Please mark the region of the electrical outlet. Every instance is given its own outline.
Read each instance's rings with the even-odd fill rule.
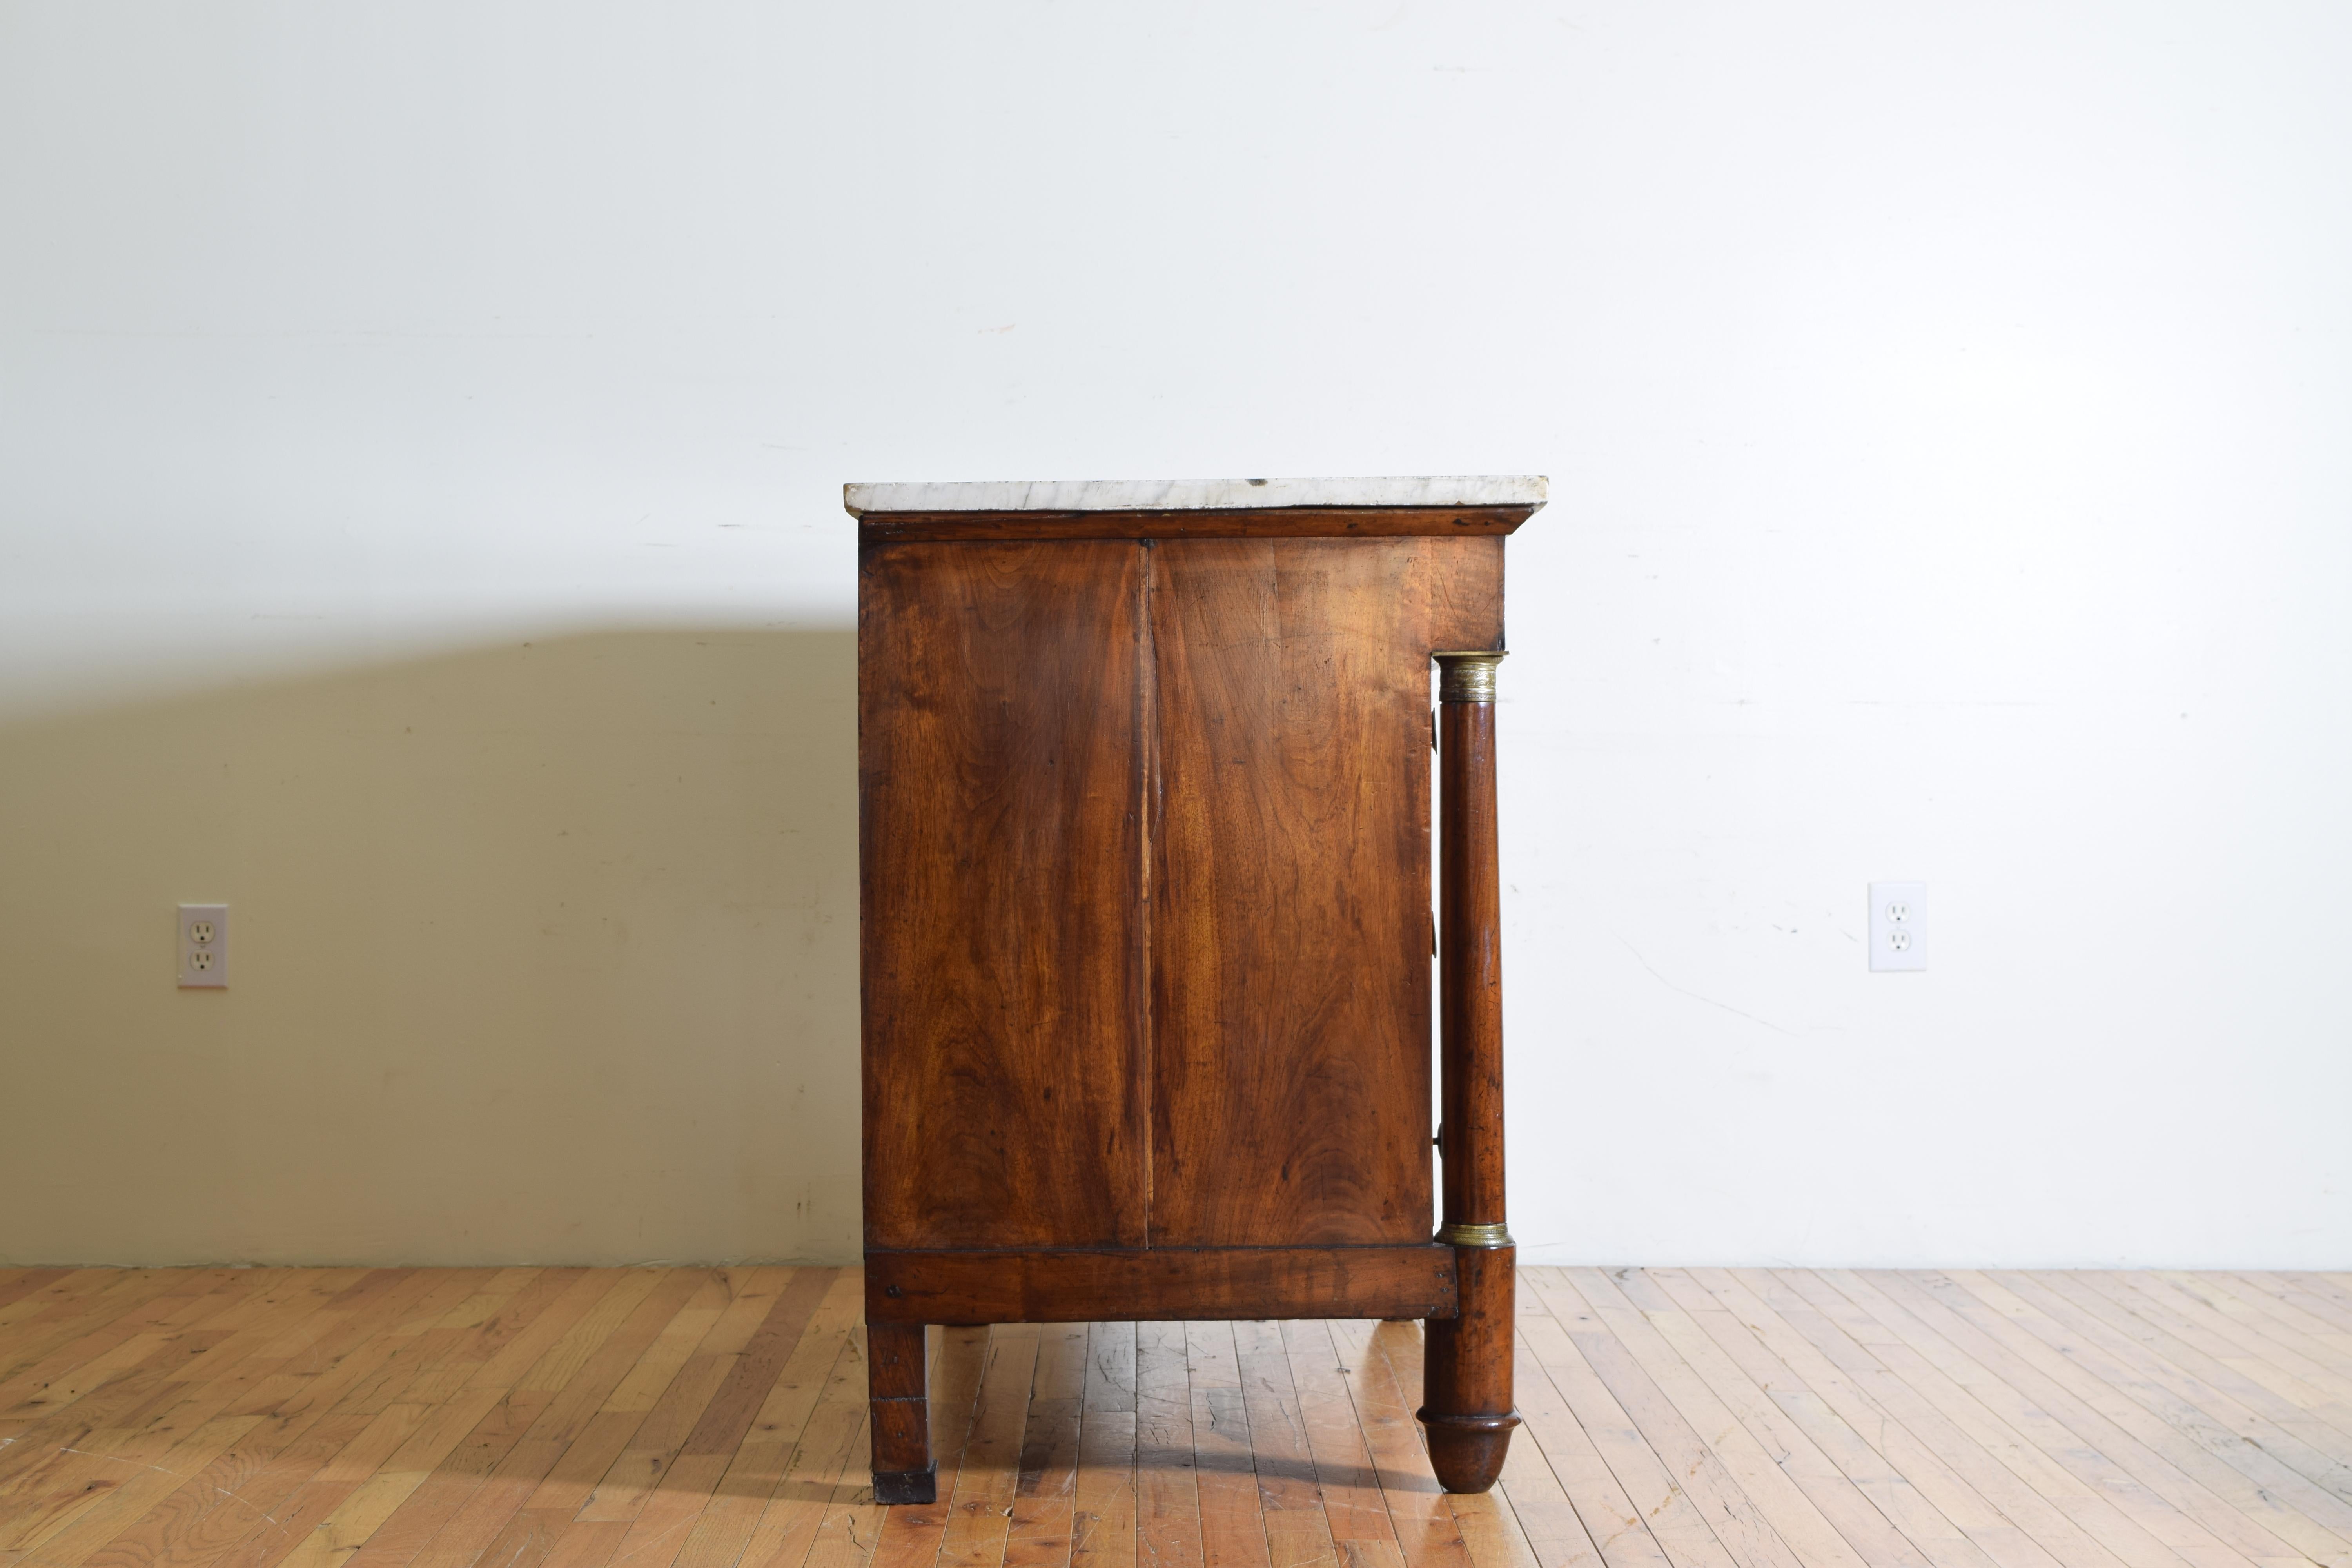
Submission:
[[[225,988],[228,983],[226,945],[229,910],[226,904],[182,904],[178,906],[178,986],[184,988]]]
[[[1869,885],[1869,969],[1874,972],[1915,972],[1927,969],[1924,935],[1925,883],[1921,882],[1881,882]]]

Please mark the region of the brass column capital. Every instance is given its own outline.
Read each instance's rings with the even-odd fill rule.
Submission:
[[[1451,650],[1433,652],[1431,657],[1440,664],[1440,701],[1493,703],[1496,699],[1497,664],[1507,655],[1506,650]]]

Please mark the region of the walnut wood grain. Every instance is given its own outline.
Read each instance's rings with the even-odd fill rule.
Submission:
[[[877,1324],[1040,1322],[1295,1318],[1449,1319],[1456,1304],[1454,1249],[1424,1242],[1408,1246],[1201,1249],[870,1252],[866,1255],[866,1313]]]
[[[1429,654],[1433,647],[1493,646],[1500,635],[1500,540],[1164,542],[1152,551],[1154,680],[1160,720],[1152,928],[1152,1244],[1212,1247],[1425,1241],[1432,1227],[1430,1150]]]
[[[866,1236],[869,1247],[1141,1245],[1146,1233],[1140,705],[1142,552],[1133,543],[1005,543],[869,547],[861,559],[860,673]]]

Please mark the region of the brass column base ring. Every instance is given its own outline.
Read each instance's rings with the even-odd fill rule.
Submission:
[[[1493,1249],[1511,1247],[1515,1245],[1504,1223],[1478,1224],[1454,1222],[1444,1225],[1433,1238],[1437,1243],[1460,1247]]]

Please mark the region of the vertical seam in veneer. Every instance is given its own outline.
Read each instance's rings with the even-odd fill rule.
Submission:
[[[1154,1127],[1156,1113],[1156,1045],[1153,994],[1154,807],[1158,795],[1159,750],[1157,741],[1159,724],[1153,584],[1157,556],[1152,540],[1138,541],[1139,562],[1137,683],[1138,818],[1137,922],[1138,937],[1136,1016],[1140,1064],[1138,1084],[1143,1201],[1143,1247],[1151,1246],[1156,1163]]]

